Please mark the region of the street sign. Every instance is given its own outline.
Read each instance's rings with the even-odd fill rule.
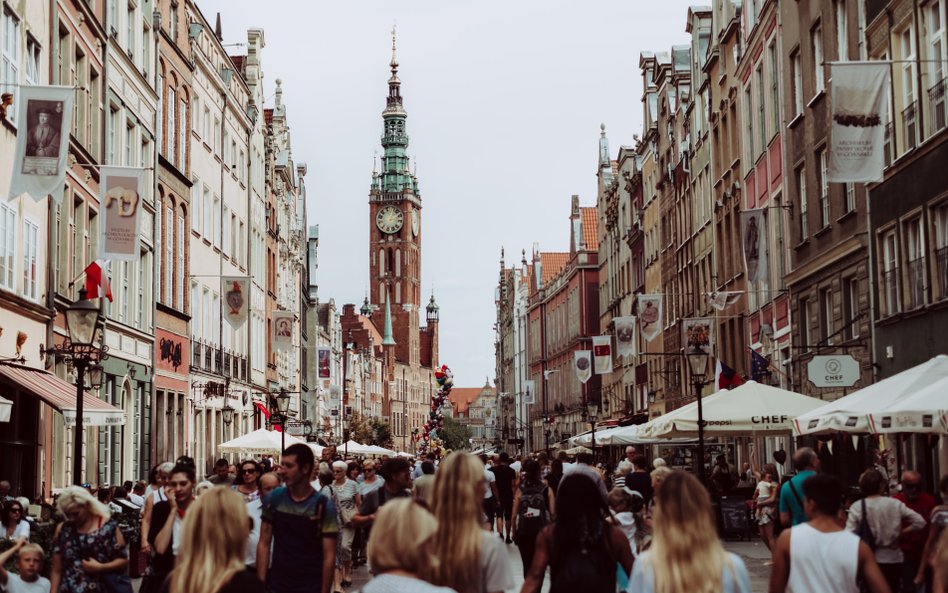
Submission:
[[[860,374],[859,363],[850,355],[821,355],[812,357],[807,366],[808,378],[816,387],[851,387],[858,381]]]

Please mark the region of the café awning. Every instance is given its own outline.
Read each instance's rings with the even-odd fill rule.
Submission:
[[[67,426],[74,425],[76,420],[76,386],[44,370],[24,366],[4,364],[0,366],[0,376],[31,393],[61,413]],[[83,426],[119,426],[126,424],[126,414],[123,410],[111,405],[85,390],[83,402]]]

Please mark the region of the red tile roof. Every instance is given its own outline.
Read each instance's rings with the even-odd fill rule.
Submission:
[[[247,56],[243,55],[232,55],[234,56],[229,56],[236,70],[242,77],[244,73],[244,65],[246,61]]]
[[[561,270],[565,267],[569,260],[570,254],[567,252],[543,252],[539,253],[542,272],[542,281],[544,285],[557,276]]]
[[[595,207],[580,207],[581,216],[582,230],[585,250],[597,251],[599,244],[598,232],[597,211]]]
[[[451,390],[449,398],[454,408],[456,418],[463,414],[467,414],[468,409],[471,403],[474,402],[483,391],[483,387],[471,388],[462,388],[456,387]]]

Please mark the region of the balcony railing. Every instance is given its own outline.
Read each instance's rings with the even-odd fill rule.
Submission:
[[[896,266],[883,272],[882,277],[882,294],[884,301],[884,310],[886,315],[891,315],[900,312],[899,295],[899,270]]]
[[[903,130],[905,142],[905,151],[915,148],[918,142],[917,110],[916,106],[916,102],[911,102],[902,112],[902,116]]]
[[[948,245],[944,245],[936,250],[936,279],[939,292],[939,300],[948,298]]]
[[[908,309],[913,309],[927,304],[927,285],[926,280],[927,274],[926,261],[925,257],[920,257],[908,262],[908,284],[906,298],[906,304]]]
[[[942,79],[932,86],[928,91],[930,118],[930,131],[929,136],[932,136],[944,128],[948,122],[948,102],[946,102],[946,79]]]
[[[191,347],[192,357],[191,364],[192,370],[198,370],[201,368],[202,352],[202,345],[200,341],[196,340],[191,340]]]

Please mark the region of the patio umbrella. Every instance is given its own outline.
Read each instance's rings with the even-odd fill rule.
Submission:
[[[703,408],[704,432],[707,437],[726,436],[745,436],[757,433],[786,433],[792,431],[792,421],[795,417],[823,406],[825,402],[819,399],[751,381],[731,390],[723,390],[703,398]],[[697,402],[693,402],[640,426],[638,435],[649,438],[697,437],[698,432]]]
[[[836,432],[863,433],[870,432],[869,416],[891,408],[899,402],[948,377],[948,355],[942,354],[934,357],[926,362],[875,383],[799,416],[794,421],[794,430],[798,435]]]
[[[281,455],[283,439],[280,432],[260,428],[252,432],[223,443],[219,445],[218,450],[223,453],[275,454]],[[287,447],[291,445],[305,442],[291,435],[285,434],[285,443]]]
[[[904,432],[948,434],[948,378],[944,378],[917,392],[897,401],[882,411],[869,414],[868,420],[871,431],[875,433],[893,433]]]

